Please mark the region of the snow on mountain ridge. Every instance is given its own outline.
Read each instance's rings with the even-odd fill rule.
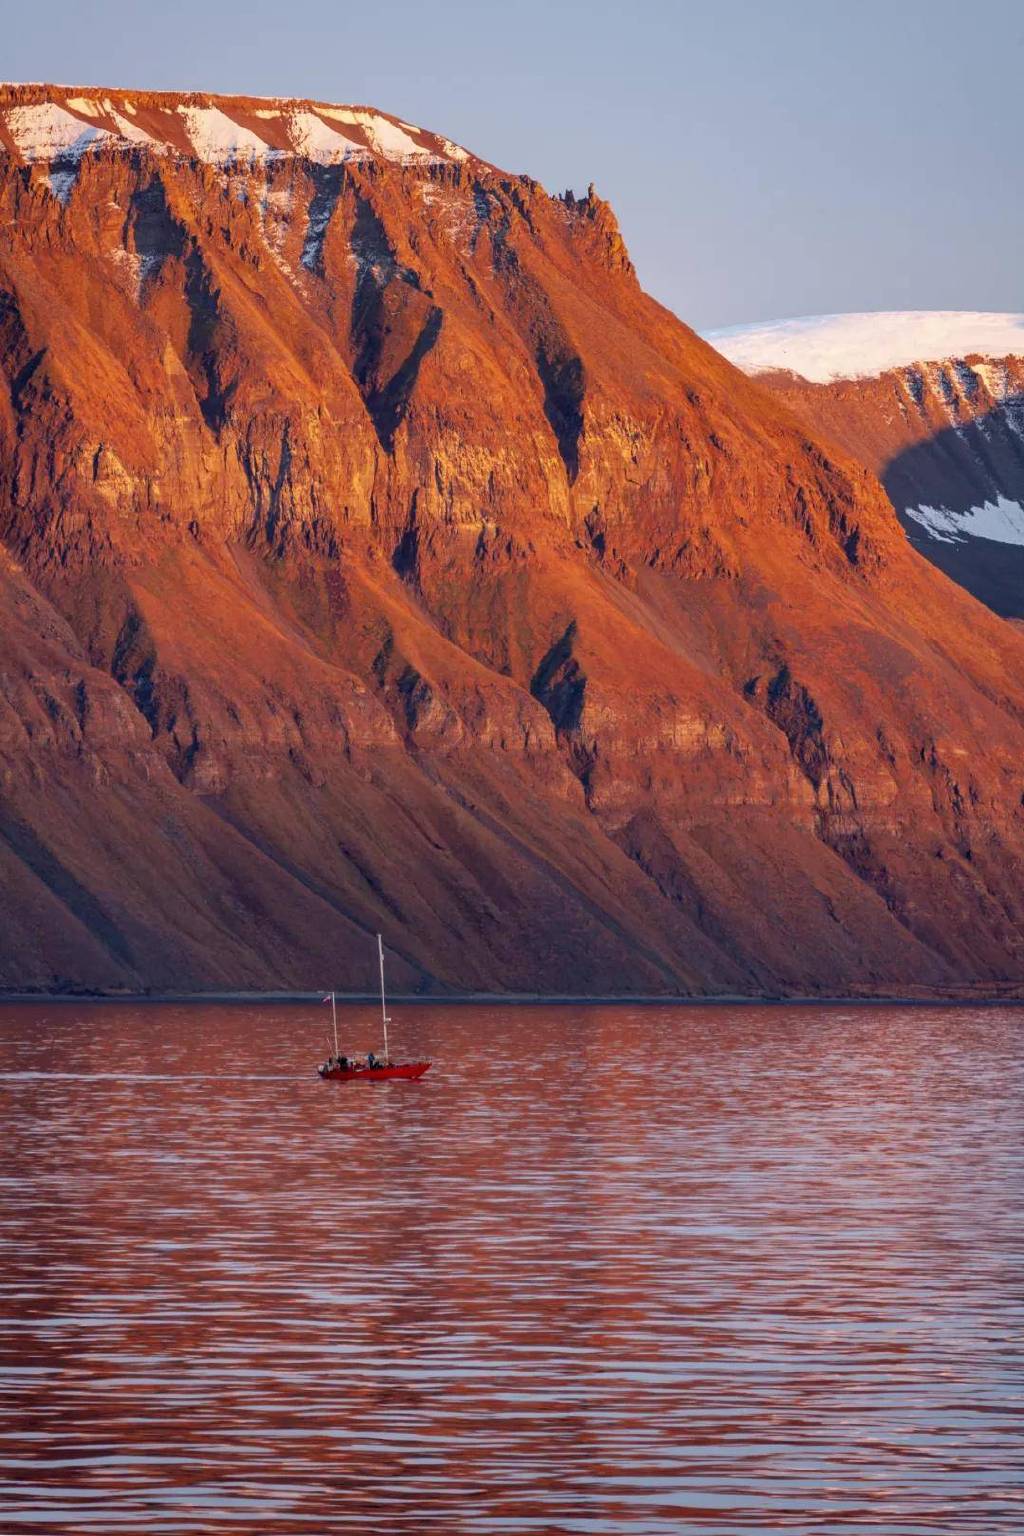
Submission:
[[[900,311],[823,315],[731,327],[705,332],[705,339],[747,374],[785,370],[816,384],[840,379],[872,377],[914,363],[947,361],[977,355],[991,358],[1024,355],[1024,313],[933,311]]]
[[[91,151],[145,146],[156,152],[191,156],[210,164],[261,163],[294,154],[324,164],[355,160],[382,159],[403,164],[440,164],[468,160],[468,152],[452,141],[370,108],[329,104],[305,99],[226,96],[200,92],[144,92],[67,86],[0,84],[0,148],[26,164],[59,162],[58,175]]]

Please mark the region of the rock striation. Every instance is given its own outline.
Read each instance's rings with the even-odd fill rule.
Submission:
[[[395,988],[594,993],[823,993],[1019,986],[1024,975],[1023,640],[913,551],[876,479],[641,291],[611,210],[596,194],[555,196],[409,125],[363,107],[11,86],[0,97],[0,814],[0,985],[9,988],[370,987],[373,931],[385,932]]]

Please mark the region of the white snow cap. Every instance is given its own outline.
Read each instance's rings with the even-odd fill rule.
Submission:
[[[703,333],[710,344],[747,373],[787,370],[817,384],[845,378],[875,377],[888,370],[915,363],[944,361],[976,354],[987,357],[1024,356],[1024,313],[937,311],[904,311],[855,313],[815,316],[727,328]]]
[[[0,107],[0,123],[6,128],[21,160],[28,162],[76,161],[89,150],[145,145],[162,153],[181,153],[182,135],[170,133],[167,118],[176,113],[191,151],[198,159],[217,166],[270,161],[293,155],[324,164],[380,159],[405,164],[437,164],[468,159],[466,151],[450,141],[367,109],[285,99],[266,99],[266,105],[253,106],[254,98],[162,94],[142,108],[145,127],[139,121],[140,106],[123,92],[95,95],[78,92],[72,87],[46,87],[47,99],[39,100],[39,87],[4,87],[7,104]]]

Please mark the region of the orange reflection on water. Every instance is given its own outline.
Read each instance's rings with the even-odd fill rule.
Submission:
[[[803,1008],[408,1008],[401,1017],[402,1049],[435,1057],[422,1082],[365,1088],[317,1081],[323,1021],[301,1008],[121,1006],[0,1007],[0,1093],[5,1127],[0,1344],[0,1530],[610,1532],[631,1536],[694,1530],[1017,1531],[1020,1527],[1021,1028],[1015,1011]]]

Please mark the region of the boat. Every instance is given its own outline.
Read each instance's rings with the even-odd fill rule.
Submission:
[[[322,1000],[331,1002],[334,1054],[316,1070],[322,1080],[373,1083],[397,1079],[412,1080],[420,1078],[431,1066],[431,1061],[393,1062],[390,1056],[388,1034],[389,1017],[386,1008],[382,935],[377,933],[380,976],[381,1018],[383,1033],[383,1058],[370,1051],[365,1059],[349,1057],[340,1052],[337,1033],[336,994],[332,991]]]

